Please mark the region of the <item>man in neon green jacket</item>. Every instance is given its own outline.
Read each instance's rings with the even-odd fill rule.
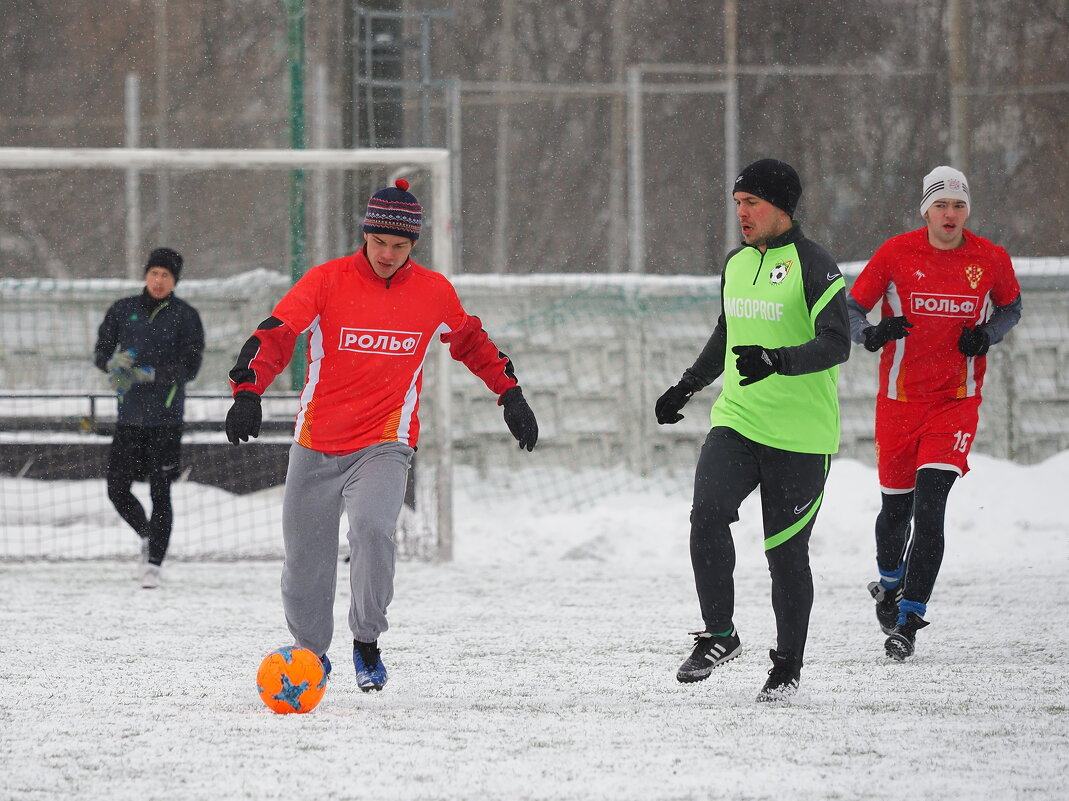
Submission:
[[[693,394],[723,375],[723,388],[712,409],[710,431],[701,450],[695,474],[690,543],[695,582],[705,629],[695,633],[695,648],[676,673],[680,682],[698,682],[741,652],[741,641],[733,625],[735,552],[730,530],[743,500],[760,485],[765,551],[772,580],[772,602],[777,624],[777,648],[769,651],[773,666],[757,701],[778,701],[790,697],[798,688],[813,596],[807,544],[821,503],[831,455],[839,449],[840,424],[837,393],[838,365],[849,357],[850,344],[844,280],[832,255],[806,237],[793,217],[802,189],[798,174],[788,163],[766,158],[746,167],[734,182],[733,193],[744,244],[727,255],[721,282],[722,311],[706,347],[678,383],[663,394],[655,406],[659,424],[672,424],[682,419],[680,411]]]

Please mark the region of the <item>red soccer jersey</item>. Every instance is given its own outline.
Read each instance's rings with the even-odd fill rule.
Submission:
[[[409,260],[388,282],[376,275],[362,251],[311,268],[282,298],[272,313],[283,325],[264,325],[253,336],[259,347],[239,358],[239,367],[255,379],[232,384],[234,392],[248,390],[261,394],[290,360],[297,335],[307,334],[308,365],[294,437],[300,445],[325,453],[343,454],[383,441],[401,441],[415,448],[419,431],[418,410],[424,363],[430,342],[436,335],[449,344],[452,357],[462,362],[497,395],[516,385],[510,363],[483,331],[479,319],[466,314],[449,279]]]
[[[880,357],[880,395],[902,401],[926,401],[979,396],[986,367],[986,357],[966,358],[957,347],[962,328],[986,322],[995,306],[1009,305],[1021,292],[1007,251],[989,241],[965,230],[965,245],[951,250],[938,250],[928,242],[926,227],[891,238],[878,249],[854,283],[849,294],[868,310],[882,299],[881,316],[905,316],[913,325],[907,337],[886,343]]]

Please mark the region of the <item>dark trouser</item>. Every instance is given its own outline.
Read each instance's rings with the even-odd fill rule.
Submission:
[[[178,426],[156,427],[126,426],[119,425],[116,430],[110,449],[107,477],[107,492],[110,500],[121,517],[139,536],[148,538],[149,562],[159,565],[165,558],[172,530],[173,514],[170,491],[171,484],[180,473],[181,441],[182,428]],[[145,480],[149,482],[152,507],[151,519],[147,517],[144,508],[131,490],[134,480]]]
[[[902,563],[906,565],[903,581],[903,599],[927,604],[931,596],[944,553],[944,531],[945,509],[949,493],[957,477],[956,473],[950,470],[923,468],[917,471],[915,488],[912,492],[897,494],[882,493],[882,507],[876,521],[875,531],[878,566],[882,572],[893,573]],[[913,532],[910,538],[910,524],[912,520]]]
[[[772,603],[777,625],[777,650],[800,663],[804,652],[813,597],[813,585],[807,545],[819,509],[831,458],[823,454],[795,453],[761,445],[728,428],[716,427],[709,432],[697,462],[691,521],[691,557],[702,616],[708,632],[717,633],[731,630],[734,607],[733,573],[736,555],[729,525],[737,521],[739,506],[756,487],[761,486],[765,551],[772,582]]]

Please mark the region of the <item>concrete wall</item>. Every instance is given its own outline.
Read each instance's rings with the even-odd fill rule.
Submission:
[[[480,316],[492,338],[511,358],[540,425],[539,448],[559,454],[552,462],[573,466],[627,466],[642,473],[655,466],[690,470],[709,425],[709,409],[718,392],[719,381],[694,397],[684,411],[685,419],[674,426],[658,426],[652,413],[656,399],[692,363],[710,334],[718,312],[718,279],[659,278],[515,279],[463,276],[455,280],[468,312]],[[991,349],[976,451],[1025,463],[1035,463],[1069,447],[1069,297],[1064,278],[1023,278],[1025,311],[1021,322],[1005,342]],[[523,462],[483,385],[457,365],[452,371],[454,441],[458,462],[481,466]],[[874,463],[872,426],[877,385],[877,357],[855,346],[848,362],[841,367],[840,398],[842,421],[841,455]]]

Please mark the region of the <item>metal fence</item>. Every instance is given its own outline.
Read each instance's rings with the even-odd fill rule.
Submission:
[[[513,359],[541,425],[540,458],[563,465],[623,465],[640,474],[656,464],[683,465],[691,458],[694,444],[708,425],[707,410],[716,386],[695,397],[686,420],[675,427],[656,426],[651,411],[656,398],[692,362],[710,334],[718,309],[719,280],[713,277],[596,276],[459,276],[453,279],[469,312],[480,316],[492,337]],[[1005,342],[992,349],[976,448],[993,455],[1029,464],[1069,447],[1069,260],[1017,260],[1024,296],[1024,317]],[[107,391],[103,377],[91,364],[91,348],[103,313],[112,300],[140,288],[130,281],[28,281],[1,279],[0,292],[0,387],[24,391]],[[199,309],[206,328],[207,349],[202,372],[189,388],[194,392],[223,392],[236,350],[290,284],[290,276],[264,270],[220,281],[183,280],[178,291]],[[451,370],[453,443],[459,463],[509,462],[515,449],[481,383],[459,369]],[[876,359],[857,349],[841,371],[840,391],[843,425],[843,455],[871,459],[873,406],[877,382]],[[436,393],[425,393],[423,419],[429,423]],[[428,359],[428,385],[433,387],[438,364]],[[292,388],[280,380],[272,391],[289,392]],[[848,277],[862,265],[847,264]]]

